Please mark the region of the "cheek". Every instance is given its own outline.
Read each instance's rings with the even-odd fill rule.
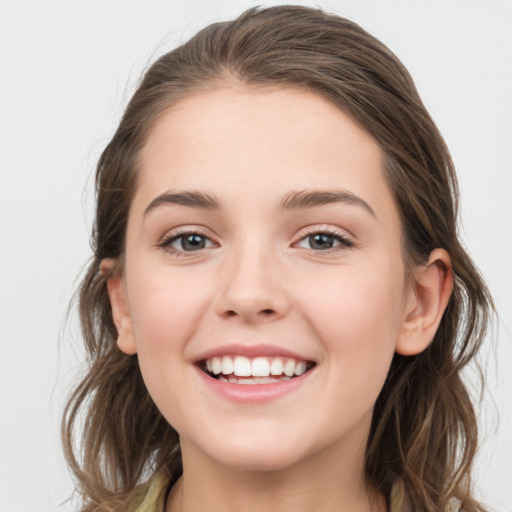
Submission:
[[[320,343],[323,356],[321,363],[322,371],[320,376],[324,399],[311,423],[322,429],[325,441],[335,439],[341,431],[348,431],[354,428],[369,428],[374,405],[388,374],[401,324],[402,313],[403,283],[400,265],[384,265],[382,261],[370,265],[337,267],[324,274],[319,273],[298,283],[296,289],[297,303],[310,335]]]
[[[131,275],[130,287],[128,291],[134,334],[139,355],[172,358],[179,356],[183,352],[178,351],[194,333],[210,302],[210,293],[203,279],[199,276],[188,275],[184,272],[159,271]]]
[[[129,287],[130,306],[133,328],[133,334],[136,342],[138,359],[142,376],[148,391],[157,406],[173,427],[178,428],[183,425],[183,418],[187,417],[186,409],[190,406],[190,384],[187,372],[186,349],[188,343],[194,336],[211,300],[208,288],[204,286],[199,286],[200,280],[186,278],[176,272],[157,271],[140,274],[132,273]]]
[[[381,378],[385,378],[401,328],[404,283],[401,265],[384,265],[380,262],[362,267],[345,267],[337,269],[324,279],[315,278],[306,283],[302,283],[301,289],[310,291],[302,294],[302,304],[301,308],[325,346],[329,359],[338,361],[346,370],[347,374],[367,376],[373,372],[378,372]]]

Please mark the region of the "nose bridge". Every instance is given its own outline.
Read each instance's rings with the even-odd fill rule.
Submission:
[[[283,280],[279,277],[279,258],[277,251],[273,250],[268,240],[266,244],[245,236],[232,250],[226,259],[225,266],[221,278],[222,284],[220,288],[219,307],[219,313],[224,316],[238,316],[248,321],[275,319],[284,315],[288,308]]]

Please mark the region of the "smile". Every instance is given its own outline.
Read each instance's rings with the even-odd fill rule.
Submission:
[[[316,364],[312,362],[289,357],[274,356],[266,357],[261,356],[253,357],[248,357],[240,355],[220,355],[207,358],[199,363],[199,366],[202,371],[212,377],[222,382],[227,382],[233,384],[242,384],[251,385],[272,384],[283,381],[289,380],[302,375],[311,369]]]

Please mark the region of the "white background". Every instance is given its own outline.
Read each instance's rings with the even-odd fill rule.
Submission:
[[[158,55],[184,41],[205,24],[233,17],[247,7],[287,2],[239,0],[133,1],[128,0],[46,1],[0,0],[0,449],[0,512],[75,511],[72,502],[62,503],[73,492],[59,444],[59,423],[63,404],[80,361],[80,342],[75,317],[64,325],[67,306],[77,282],[77,276],[89,256],[88,239],[92,216],[92,175],[98,155],[108,141],[143,69]],[[511,347],[512,275],[509,262],[512,245],[512,0],[326,0],[321,6],[353,19],[386,43],[400,57],[411,72],[423,98],[446,139],[458,169],[462,192],[463,239],[494,293],[502,321],[493,341],[489,340],[487,364],[489,388],[481,412],[484,439],[476,475],[482,497],[499,512],[512,512],[512,351]]]

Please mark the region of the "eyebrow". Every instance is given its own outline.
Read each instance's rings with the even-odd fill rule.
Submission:
[[[209,210],[220,210],[221,206],[220,201],[213,195],[199,191],[190,191],[176,192],[168,191],[154,198],[144,212],[144,216],[145,216],[152,211],[164,205],[179,205],[202,209]]]
[[[342,189],[337,190],[311,190],[291,191],[281,200],[278,209],[284,211],[306,209],[336,203],[344,203],[359,206],[368,211],[372,216],[376,218],[376,214],[369,204],[361,198],[349,191]],[[215,195],[200,191],[191,191],[178,192],[168,191],[156,197],[148,206],[144,212],[144,216],[156,209],[162,206],[169,205],[178,205],[207,210],[221,210],[221,202]]]
[[[344,203],[359,206],[368,211],[373,217],[377,218],[376,214],[369,204],[361,198],[349,191],[342,189],[332,191],[330,190],[311,190],[293,191],[287,194],[281,202],[279,208],[282,210],[306,209],[336,203]]]

